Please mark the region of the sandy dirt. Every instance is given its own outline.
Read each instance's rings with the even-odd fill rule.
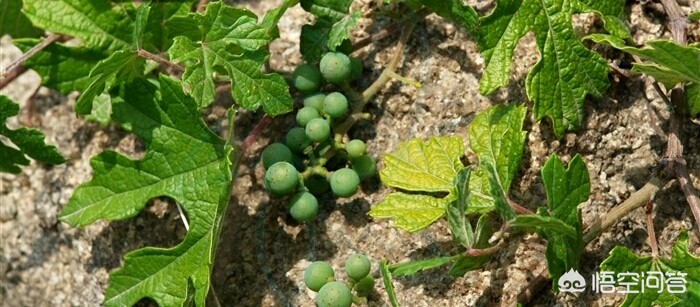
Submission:
[[[99,222],[78,230],[58,221],[57,216],[76,187],[92,178],[88,159],[107,148],[138,158],[145,150],[138,139],[115,126],[103,127],[78,119],[72,111],[77,94],[66,97],[39,86],[39,76],[30,71],[1,91],[22,104],[22,116],[12,119],[10,125],[29,124],[42,130],[68,160],[66,164],[52,167],[33,162],[18,175],[0,174],[0,301],[2,306],[99,306],[108,283],[108,273],[120,266],[124,253],[145,246],[175,246],[186,232],[175,207],[164,199],[153,200],[136,218],[115,222]],[[378,262],[383,258],[392,263],[448,255],[456,251],[445,220],[413,235],[392,227],[392,221],[373,220],[366,215],[370,207],[391,192],[376,179],[362,185],[361,192],[347,200],[322,195],[320,217],[312,223],[298,226],[286,215],[286,199],[271,197],[262,188],[263,167],[259,163],[259,154],[268,143],[280,140],[294,121],[293,115],[276,118],[241,161],[224,225],[212,279],[213,287],[222,306],[313,306],[314,294],[303,285],[303,270],[311,261],[326,260],[341,272],[347,255],[362,251],[373,260],[372,276],[379,277]],[[382,165],[382,154],[394,150],[400,142],[416,137],[455,134],[467,139],[467,127],[476,113],[496,103],[519,102],[531,106],[525,92],[525,77],[539,57],[531,33],[518,44],[510,84],[490,97],[480,96],[477,86],[485,64],[470,34],[433,14],[415,26],[398,73],[421,82],[421,89],[397,82],[390,83],[366,108],[373,116],[370,121],[357,124],[349,133],[351,137],[367,139],[368,151]],[[626,78],[610,74],[612,86],[603,99],[587,101],[584,128],[557,141],[548,122],[533,123],[529,113],[526,152],[511,192],[512,199],[533,210],[546,201],[539,170],[550,154],[557,154],[566,162],[579,152],[588,166],[592,187],[590,201],[580,206],[585,224],[607,212],[645,184],[665,151],[665,137],[657,135],[650,113],[664,130],[670,113],[647,79],[638,77]],[[546,242],[534,234],[510,243],[483,268],[454,279],[443,269],[394,280],[398,300],[405,306],[489,306],[511,301],[546,265],[544,255]],[[590,276],[615,245],[624,245],[641,254],[650,253],[643,209],[629,215],[587,247],[580,267],[584,276]],[[694,227],[691,213],[677,183],[670,184],[656,195],[654,224],[662,255],[668,255],[679,231]],[[312,17],[296,6],[281,19],[281,38],[272,45],[271,69],[288,72],[301,62],[298,46],[301,25],[312,22]],[[647,4],[632,2],[627,5],[634,38],[639,44],[648,38],[667,37],[665,17]],[[356,53],[364,59],[365,77],[359,87],[366,87],[377,77],[392,55],[398,37],[395,33]],[[618,305],[624,297],[585,292],[578,296],[558,294],[545,290],[537,295],[531,305],[604,306]],[[700,187],[700,127],[689,120],[683,123],[684,154],[694,186]],[[222,95],[208,111],[205,120],[217,132],[225,131],[225,110],[231,103],[230,96]],[[236,121],[236,139],[243,140],[262,115],[242,111]],[[387,26],[388,20],[364,20],[354,35],[356,41]],[[601,28],[592,15],[582,15],[575,20],[576,33],[586,33]],[[5,66],[20,55],[7,36],[2,39],[1,65]],[[375,292],[370,295],[370,306],[388,306],[388,299],[379,278]],[[245,1],[241,3],[260,15],[281,1]],[[609,61],[630,61],[619,52],[595,46]],[[491,1],[470,1],[483,15],[493,8]],[[700,1],[680,1],[686,12],[700,9]],[[691,233],[691,251],[700,252],[696,234]],[[698,40],[698,26],[690,39]]]

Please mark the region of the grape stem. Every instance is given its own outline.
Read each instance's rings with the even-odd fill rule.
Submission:
[[[368,305],[367,298],[360,297],[354,294],[352,294],[352,302],[355,304],[360,306],[364,306]]]

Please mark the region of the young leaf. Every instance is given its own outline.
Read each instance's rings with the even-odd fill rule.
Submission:
[[[590,0],[529,0],[517,1],[497,0],[495,9],[491,14],[481,19],[478,45],[485,59],[486,65],[480,84],[480,92],[486,95],[490,94],[507,83],[512,61],[513,52],[519,39],[529,32],[534,32],[539,50],[542,57],[527,76],[526,87],[528,95],[534,103],[534,115],[537,120],[547,117],[551,118],[555,134],[560,138],[565,131],[579,128],[584,116],[583,102],[587,93],[599,98],[608,87],[607,64],[603,58],[587,49],[576,39],[572,26],[572,15],[584,12],[595,12],[603,16],[622,16],[625,0],[594,1]]]
[[[695,22],[700,21],[700,11],[695,11],[688,15],[689,20]]]
[[[190,228],[182,242],[173,248],[144,248],[125,255],[124,266],[110,275],[110,286],[106,292],[104,304],[108,306],[132,305],[144,297],[153,298],[160,306],[182,306],[187,298],[183,296],[192,285],[195,305],[203,306],[209,290],[210,273],[221,224],[221,217],[227,206],[232,178],[230,157],[232,148],[205,125],[193,99],[185,95],[181,85],[175,80],[161,76],[159,89],[148,81],[138,80],[125,85],[121,95],[124,99],[115,99],[113,106],[113,120],[142,139],[148,149],[143,160],[135,161],[112,151],[105,151],[91,160],[93,179],[77,188],[60,215],[61,220],[75,226],[89,224],[99,219],[118,220],[135,216],[151,198],[166,195],[171,197],[181,205],[187,214]]]
[[[474,243],[474,234],[471,225],[465,215],[465,212],[468,207],[469,197],[469,188],[470,168],[463,168],[458,173],[454,180],[455,182],[455,192],[456,196],[454,200],[449,203],[447,207],[447,217],[448,223],[453,240],[457,243],[467,248],[471,248]]]
[[[269,53],[261,50],[271,39],[264,28],[258,25],[256,16],[247,10],[231,7],[219,1],[208,4],[204,15],[194,13],[185,18],[175,18],[174,22],[179,24],[177,32],[184,35],[177,36],[169,52],[175,62],[184,63],[185,69],[183,80],[190,88],[191,92],[201,108],[213,103],[215,92],[215,75],[225,73],[233,80],[232,93],[235,101],[244,108],[254,110],[262,105],[266,113],[274,116],[291,111],[292,99],[288,91],[288,87],[282,76],[275,74],[265,74],[260,71]]]
[[[0,134],[10,140],[18,149],[9,146],[0,141],[0,172],[18,173],[21,171],[18,165],[28,165],[30,161],[25,156],[25,155],[42,162],[50,164],[60,164],[66,161],[54,146],[44,144],[44,135],[36,129],[21,128],[14,130],[9,129],[6,124],[8,118],[15,116],[19,113],[19,105],[4,95],[0,95],[0,126]]]
[[[470,6],[464,5],[461,0],[436,1],[432,0],[419,0],[420,3],[438,15],[449,20],[466,29],[474,35],[478,35],[478,16],[475,10]]]
[[[616,246],[610,253],[609,257],[601,263],[600,270],[619,273],[626,272],[644,274],[638,283],[634,283],[630,289],[639,293],[629,292],[621,306],[670,306],[674,305],[685,306],[697,306],[700,302],[700,258],[693,255],[688,251],[688,233],[684,231],[679,234],[678,239],[673,248],[671,258],[653,258],[648,256],[640,257],[635,254],[624,246]],[[651,277],[659,279],[661,288],[654,288],[640,289],[641,285]],[[668,287],[672,284],[673,290],[681,293],[670,293]],[[653,274],[648,272],[661,272]],[[674,278],[672,283],[669,278]]]
[[[332,45],[338,46],[342,40],[338,41],[329,42],[329,36],[333,28],[337,28],[336,40],[339,39],[339,32],[347,32],[357,23],[352,21],[354,17],[348,17],[346,24],[340,21],[347,16],[352,0],[301,0],[300,3],[303,9],[315,15],[317,21],[312,25],[303,25],[300,38],[300,48],[302,55],[306,62],[313,63],[318,62],[326,51],[326,48]]]
[[[271,38],[279,38],[279,30],[278,25],[279,21],[286,11],[292,6],[296,5],[300,0],[284,0],[282,4],[271,10],[267,12],[262,21],[261,26],[266,29],[267,35]]]
[[[479,168],[472,175],[470,179],[470,207],[467,212],[483,212],[492,210],[494,206],[494,200],[490,194],[491,186],[488,179],[487,172],[482,164],[489,162],[495,166],[498,179],[503,186],[505,194],[509,190],[512,181],[519,167],[525,143],[526,133],[522,128],[527,111],[526,107],[509,104],[494,106],[478,114],[473,120],[468,129],[470,147],[479,158]]]
[[[559,229],[545,226],[540,227],[540,231],[544,238],[548,241],[546,255],[549,273],[553,280],[557,280],[565,272],[573,268],[577,268],[584,246],[582,234],[582,223],[578,205],[588,200],[590,191],[590,184],[588,170],[580,155],[576,155],[569,163],[568,169],[565,169],[561,161],[557,156],[553,155],[547,161],[541,171],[547,198],[548,209],[550,216],[572,227],[576,232],[572,238],[571,233],[563,232]],[[557,283],[553,283],[554,290],[558,288]]]
[[[42,32],[33,26],[29,19],[21,12],[22,4],[23,0],[0,0],[0,30],[0,38],[6,34],[13,38],[36,37],[40,36]]]
[[[485,160],[479,164],[486,172],[490,188],[489,193],[494,202],[494,207],[496,211],[505,220],[510,220],[514,218],[515,214],[508,201],[507,194],[506,196],[507,191],[501,182],[496,172],[496,168],[491,161]]]
[[[608,35],[600,34],[593,34],[586,37],[597,43],[609,45],[615,48],[641,57],[651,61],[656,65],[651,65],[643,63],[635,64],[633,71],[644,73],[656,78],[670,88],[681,81],[700,83],[700,48],[679,45],[674,42],[666,40],[658,40],[646,42],[643,48],[628,47],[622,39]]]
[[[463,166],[459,158],[464,154],[464,145],[460,136],[448,136],[446,137],[432,137],[426,142],[416,138],[403,143],[393,152],[384,156],[385,168],[380,171],[380,177],[383,183],[389,186],[410,191],[443,192],[451,192],[454,188],[453,179]]]
[[[415,274],[421,271],[427,270],[439,267],[444,265],[452,261],[454,257],[448,257],[441,257],[423,260],[412,261],[405,263],[390,265],[389,269],[394,276],[410,276]]]
[[[399,304],[397,300],[392,281],[392,275],[387,265],[387,261],[383,259],[380,263],[380,272],[383,278],[383,283],[385,287],[390,303],[393,307],[399,307]]]
[[[454,262],[450,269],[448,273],[451,276],[455,277],[459,277],[464,276],[467,272],[481,268],[489,260],[489,256],[477,256],[459,255],[454,258]]]
[[[395,226],[410,232],[418,231],[430,225],[444,215],[447,206],[455,197],[451,195],[442,198],[438,198],[431,195],[417,194],[409,194],[401,192],[395,192],[388,195],[380,202],[371,208],[369,214],[375,218],[395,218]]]
[[[448,193],[446,197],[439,198],[431,194],[409,194],[401,192],[392,193],[370,210],[369,214],[376,218],[396,218],[396,227],[412,232],[425,228],[444,215],[447,205],[455,199],[453,179],[463,167],[460,159],[464,151],[462,140],[459,136],[451,136],[447,137],[434,137],[425,142],[419,139],[413,139],[401,144],[394,152],[384,157],[385,168],[380,171],[380,176],[383,183],[391,187],[416,192],[439,192]]]
[[[360,11],[356,11],[348,15],[347,15],[333,25],[330,30],[328,35],[327,46],[330,51],[335,51],[337,46],[338,46],[346,39],[350,38],[350,32],[357,24],[361,16]]]
[[[542,215],[534,214],[524,215],[516,216],[509,224],[511,228],[520,229],[527,231],[533,231],[540,230],[544,232],[548,232],[561,234],[570,239],[576,240],[579,235],[576,229],[572,226],[567,224],[560,219]]]

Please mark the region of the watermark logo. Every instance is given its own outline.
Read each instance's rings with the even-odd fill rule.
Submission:
[[[658,271],[638,272],[620,272],[602,271],[592,274],[590,286],[593,291],[597,293],[649,293],[653,292],[658,293],[666,292],[672,294],[678,294],[687,292],[687,273],[679,272],[662,272]],[[583,292],[586,288],[586,282],[583,276],[575,270],[571,269],[560,277],[558,281],[559,290],[564,293],[578,293]]]
[[[574,269],[570,269],[569,271],[565,273],[559,278],[558,283],[559,291],[567,293],[576,293],[583,292],[586,287],[586,282],[583,276]]]

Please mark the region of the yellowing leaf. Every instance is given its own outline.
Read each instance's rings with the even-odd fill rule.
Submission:
[[[450,192],[454,189],[453,179],[457,173],[463,166],[460,159],[464,152],[463,140],[458,136],[449,136],[447,137],[434,137],[425,142],[419,139],[413,139],[400,145],[398,149],[384,157],[385,168],[380,171],[381,180],[389,186],[411,191],[440,192]]]
[[[430,195],[418,194],[409,194],[398,192],[389,195],[383,200],[372,208],[369,214],[375,218],[396,218],[395,226],[410,232],[414,232],[425,228],[444,215],[446,211],[446,207],[454,198],[450,196],[443,198],[436,198]]]

